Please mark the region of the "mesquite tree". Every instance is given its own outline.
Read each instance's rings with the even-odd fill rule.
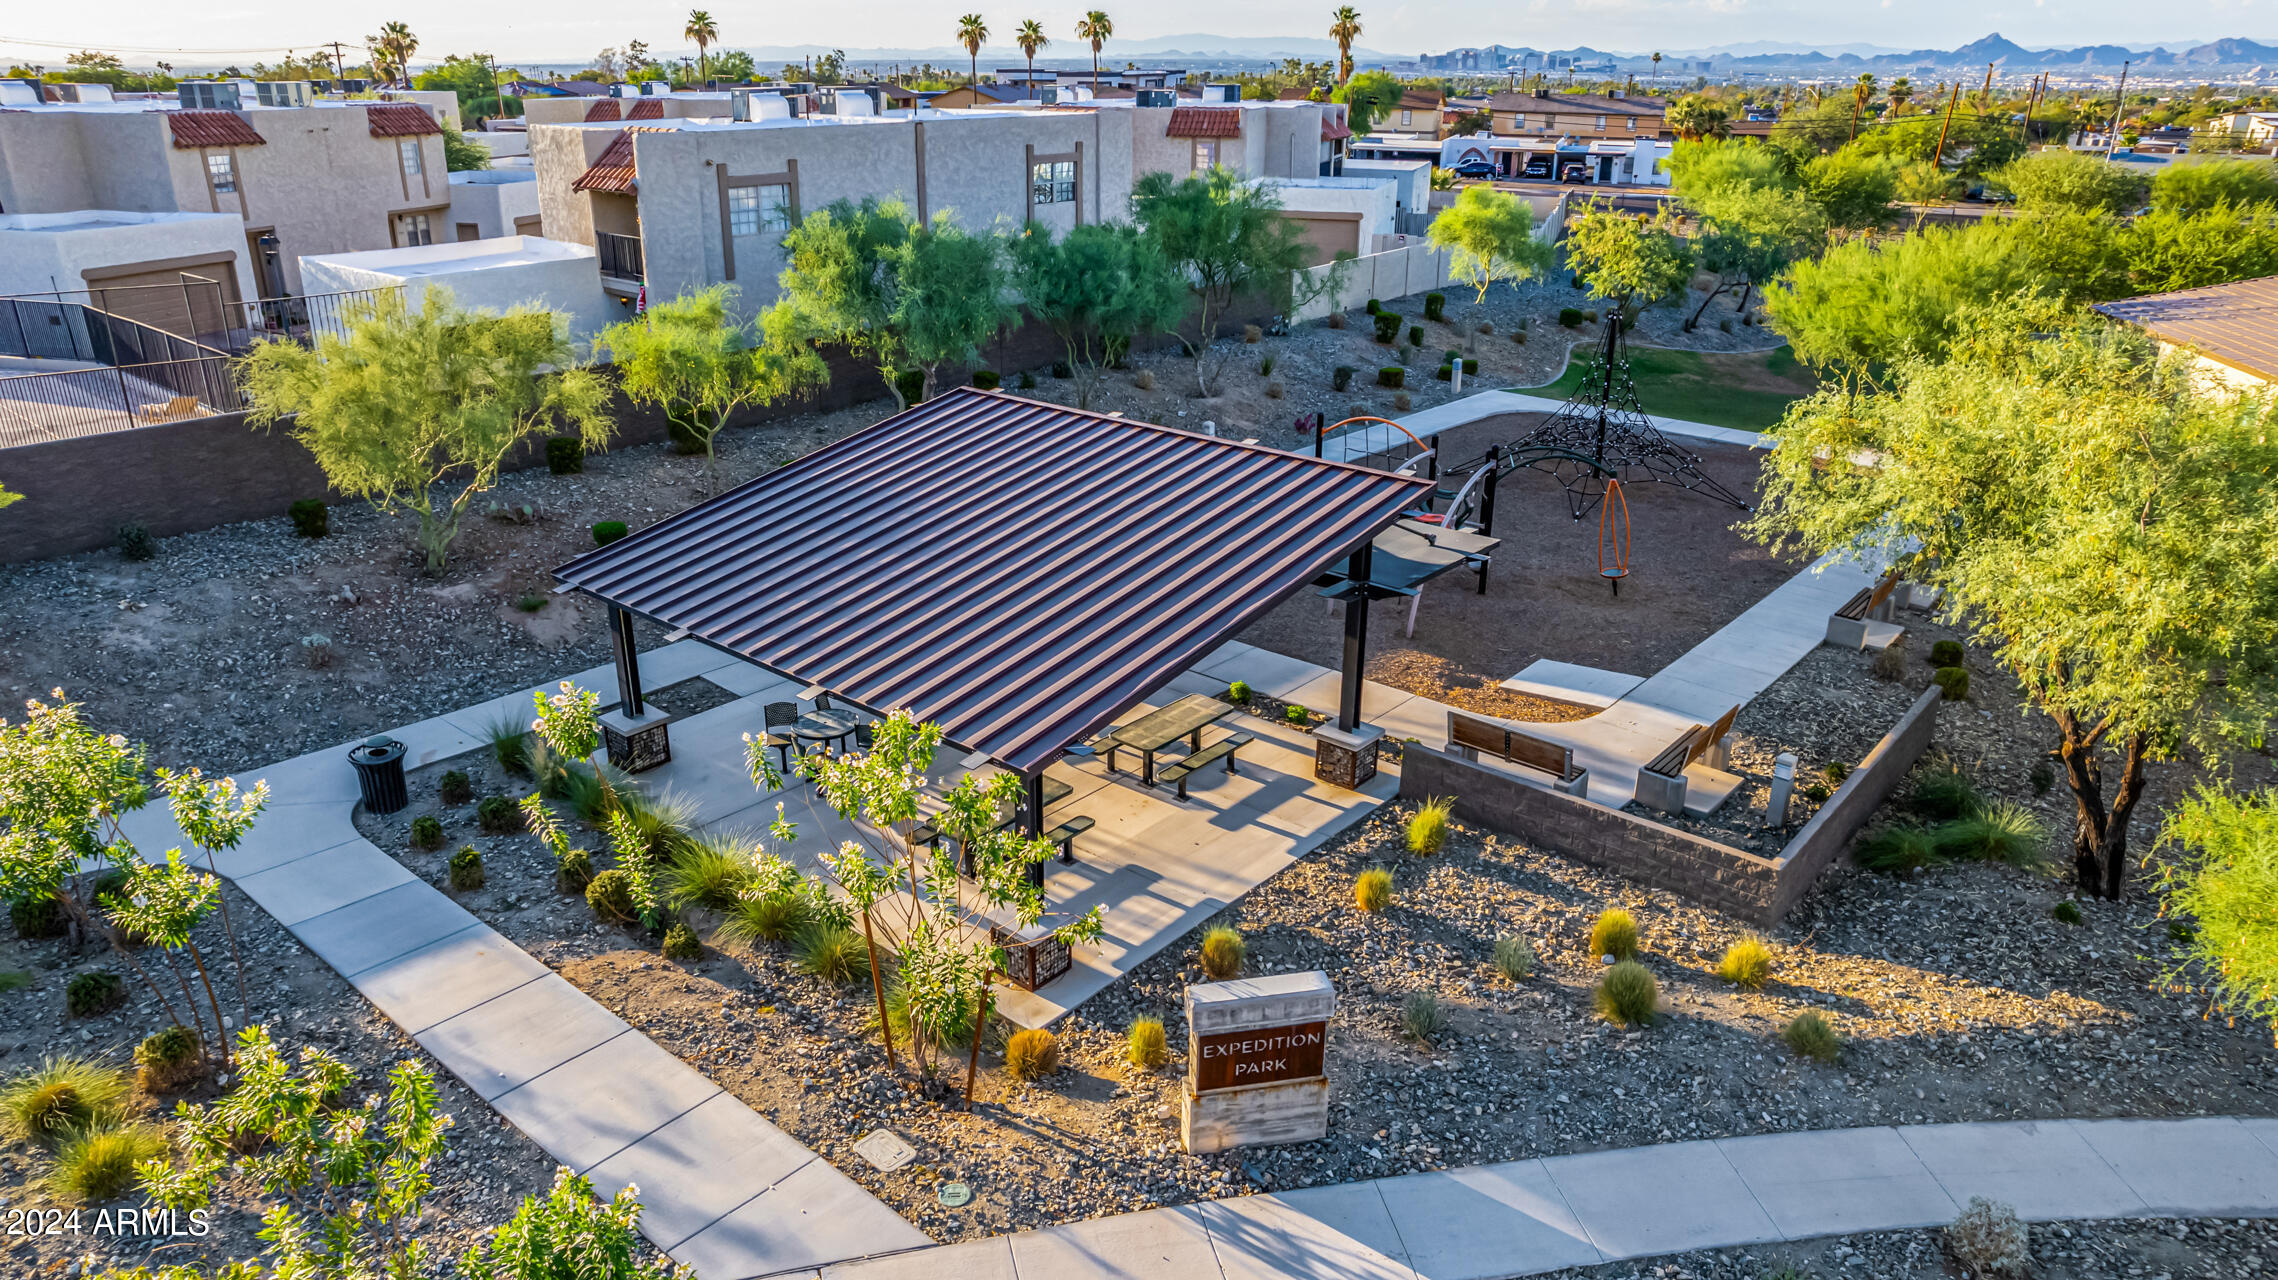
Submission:
[[[1426,234],[1430,245],[1450,252],[1451,276],[1475,288],[1475,303],[1483,305],[1490,286],[1497,280],[1509,281],[1515,290],[1519,282],[1539,276],[1554,256],[1550,245],[1536,236],[1531,206],[1517,197],[1484,184],[1466,185],[1453,205],[1433,220]]]
[[[1191,336],[1179,335],[1195,364],[1200,395],[1212,396],[1223,358],[1211,355],[1212,345],[1231,308],[1246,294],[1264,298],[1277,312],[1288,308],[1296,272],[1307,265],[1303,240],[1295,225],[1282,215],[1280,202],[1271,188],[1244,181],[1222,167],[1180,179],[1160,170],[1147,175],[1132,188],[1134,217],[1170,261],[1185,274],[1196,300]]]
[[[1076,227],[1055,242],[1047,228],[1032,225],[1010,245],[1013,283],[1027,312],[1061,340],[1073,378],[1079,408],[1088,408],[1105,369],[1121,360],[1139,335],[1172,330],[1187,308],[1187,284],[1156,242],[1129,225],[1089,223]]]

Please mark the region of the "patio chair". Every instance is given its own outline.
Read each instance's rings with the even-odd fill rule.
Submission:
[[[830,696],[827,692],[818,692],[813,701],[813,711],[828,711],[834,708]]]
[[[764,744],[777,750],[779,755],[779,768],[789,771],[788,755],[800,745],[796,737],[789,733],[777,733],[776,729],[796,727],[800,713],[796,702],[773,702],[765,705],[764,714],[767,731],[764,738]]]
[[[873,722],[864,721],[856,726],[852,738],[857,751],[867,752],[873,748],[875,737],[875,727]]]

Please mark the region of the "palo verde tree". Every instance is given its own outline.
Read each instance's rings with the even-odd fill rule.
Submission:
[[[2204,989],[2216,1010],[2264,1021],[2278,1031],[2278,913],[2271,909],[2278,900],[2278,789],[2243,794],[2203,785],[2169,813],[2161,838],[2167,857],[2160,863],[2158,884],[2164,915],[2189,918],[2180,940],[2180,962],[2170,977],[2185,989]]]
[[[736,412],[808,392],[828,382],[828,368],[809,342],[767,340],[750,324],[734,319],[735,286],[720,284],[673,299],[605,329],[596,338],[596,349],[610,352],[624,394],[633,402],[661,408],[676,439],[702,445],[707,475],[716,479],[716,443],[719,432]]]
[[[867,197],[858,203],[841,200],[805,216],[782,240],[787,265],[778,278],[783,299],[765,323],[769,334],[783,339],[834,343],[872,364],[895,396],[898,410],[909,407],[896,378],[906,353],[896,321],[903,251],[917,225],[904,203]]]
[[[1184,330],[1179,335],[1195,363],[1199,395],[1213,395],[1221,362],[1210,351],[1219,329],[1236,300],[1246,295],[1261,298],[1277,311],[1286,309],[1293,294],[1293,274],[1306,265],[1302,238],[1294,225],[1281,215],[1279,201],[1270,188],[1241,180],[1224,168],[1181,178],[1159,171],[1147,174],[1134,188],[1133,207],[1137,221],[1170,262],[1184,274],[1196,299],[1191,338]]]
[[[344,333],[325,333],[312,348],[282,341],[260,343],[239,363],[257,427],[283,424],[313,454],[334,489],[368,501],[385,513],[407,508],[418,518],[418,541],[430,572],[439,572],[475,496],[490,489],[507,460],[532,439],[559,429],[580,437],[589,450],[604,447],[612,430],[604,411],[609,392],[595,373],[575,360],[562,316],[522,307],[498,315],[458,309],[447,290],[430,288],[416,313],[394,294],[355,310]]]
[[[2278,202],[2278,162],[2265,159],[2222,159],[2164,166],[2151,182],[2151,199],[2155,209],[2194,214],[2222,205],[2242,208]]]
[[[1048,228],[1033,224],[1009,245],[1012,285],[1026,311],[1061,341],[1073,378],[1079,408],[1087,408],[1105,369],[1119,363],[1139,336],[1173,330],[1187,308],[1188,285],[1154,240],[1128,224],[1086,222],[1054,241]]]
[[[2010,194],[2021,210],[2068,208],[2110,214],[2133,212],[2145,202],[2150,180],[2142,174],[2099,156],[2053,147],[2022,156],[1988,175],[1991,184]]]
[[[1684,325],[1687,330],[1694,328],[1714,299],[1736,287],[1742,291],[1736,309],[1746,313],[1753,291],[1762,288],[1825,241],[1826,223],[1818,206],[1797,191],[1777,186],[1722,187],[1695,204],[1702,217],[1691,246],[1698,265],[1716,275],[1716,282]]]
[[[1798,262],[1765,292],[1765,306],[1776,330],[1788,339],[1797,358],[1818,371],[1863,374],[1912,354],[1934,359],[1944,354],[1964,310],[2039,284],[2034,265],[2015,242],[1984,225],[1968,228],[1929,227],[1885,242],[1862,237],[1838,244],[1817,258]]]
[[[2190,752],[2213,757],[2264,732],[2278,708],[2278,444],[2269,397],[2214,398],[2194,388],[2184,360],[2154,360],[2141,337],[2106,326],[2069,325],[2052,303],[2023,303],[1966,312],[1945,360],[1912,353],[1891,365],[1885,392],[1861,395],[1830,388],[1791,407],[1767,469],[1766,499],[1749,532],[1770,543],[1864,554],[1942,590],[1953,615],[1985,644],[2059,733],[2056,754],[2076,805],[2071,860],[2082,892],[2117,898],[2128,875],[2129,825],[2143,796],[2145,763]]]
[[[1621,314],[1626,329],[1644,309],[1676,294],[1692,279],[1692,260],[1667,209],[1648,219],[1617,212],[1602,205],[1594,205],[1569,219],[1566,247],[1568,261],[1592,295],[1610,302]]]
[[[1514,195],[1495,190],[1491,185],[1475,184],[1464,187],[1453,205],[1439,214],[1431,223],[1426,236],[1430,245],[1449,251],[1452,276],[1475,288],[1475,302],[1483,305],[1490,286],[1497,280],[1507,281],[1515,288],[1520,281],[1539,277],[1554,258],[1552,247],[1536,235],[1531,206]]]
[[[977,361],[981,345],[1018,314],[1006,293],[1002,243],[997,236],[972,234],[959,227],[946,212],[936,216],[930,225],[913,228],[890,262],[896,281],[890,322],[898,332],[905,358],[924,371],[923,395],[929,399],[936,393],[939,372],[944,366]]]

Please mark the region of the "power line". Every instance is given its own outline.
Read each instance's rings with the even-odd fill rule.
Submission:
[[[201,49],[133,46],[100,41],[56,42],[0,35],[0,46],[23,46],[77,51],[91,49],[101,52],[149,54],[179,54],[212,56],[259,53],[290,53],[327,47],[333,42],[311,42],[295,45]]]

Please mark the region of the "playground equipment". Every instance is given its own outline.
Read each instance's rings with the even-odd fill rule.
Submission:
[[[1618,477],[1610,477],[1605,482],[1605,497],[1600,510],[1601,516],[1598,541],[1599,573],[1611,583],[1613,594],[1618,598],[1620,581],[1629,574],[1631,528],[1628,510]],[[1613,564],[1608,564],[1607,553],[1610,548],[1613,553]],[[1618,509],[1619,522],[1614,521]]]

